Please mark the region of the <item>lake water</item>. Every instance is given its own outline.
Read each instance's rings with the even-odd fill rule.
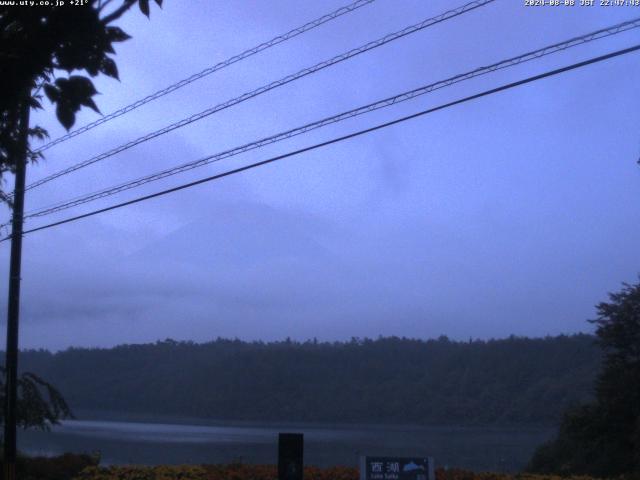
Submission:
[[[56,455],[66,452],[101,452],[102,464],[191,464],[240,462],[258,464],[277,464],[277,440],[279,432],[304,432],[305,445],[304,458],[306,465],[328,466],[335,465],[357,466],[358,455],[429,455],[435,458],[436,466],[511,472],[523,469],[536,446],[553,436],[553,429],[524,427],[459,427],[437,426],[429,427],[379,426],[243,424],[191,424],[93,420],[67,420],[49,432],[19,431],[18,441],[20,450],[33,455]]]

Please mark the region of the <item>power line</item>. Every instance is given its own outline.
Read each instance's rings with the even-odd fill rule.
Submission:
[[[115,186],[68,200],[27,213],[26,218],[41,217],[112,195],[155,181],[215,162],[302,134],[325,126],[406,101],[442,88],[492,72],[517,65],[599,39],[605,38],[631,29],[640,27],[640,17],[635,19],[624,22],[539,49],[461,74],[363,106],[298,127],[200,159],[174,167]]]
[[[26,190],[37,187],[57,178],[105,159],[129,149],[137,145],[192,123],[257,96],[329,67],[363,53],[424,29],[494,2],[496,0],[475,0],[464,5],[395,32],[322,62],[310,67],[306,68],[239,96],[169,125],[98,155],[27,185]]]
[[[136,109],[152,101],[162,97],[211,74],[302,34],[371,3],[376,0],[359,0],[320,17],[288,32],[275,37],[270,40],[229,58],[147,96],[135,102],[51,141],[35,151],[42,152],[56,145]]]
[[[507,84],[425,110],[346,135],[248,165],[231,170],[148,195],[83,214],[24,231],[24,234],[31,233],[61,225],[144,201],[225,177],[278,161],[287,158],[369,133],[441,110],[526,84],[620,56],[640,50],[640,44],[593,58]],[[1,242],[8,240],[10,236],[0,239]]]

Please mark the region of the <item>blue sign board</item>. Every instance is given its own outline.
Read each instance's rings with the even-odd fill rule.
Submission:
[[[433,457],[390,457],[362,456],[360,459],[360,480],[435,480]]]

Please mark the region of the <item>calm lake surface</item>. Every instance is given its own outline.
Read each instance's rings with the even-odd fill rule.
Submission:
[[[341,465],[357,466],[358,455],[429,455],[435,458],[436,466],[512,472],[523,469],[536,446],[550,438],[555,430],[551,428],[514,427],[456,427],[438,426],[428,427],[301,424],[297,425],[257,424],[191,424],[93,420],[73,420],[64,422],[51,432],[19,431],[18,441],[20,450],[33,455],[57,455],[66,452],[101,452],[103,464],[189,464],[241,462],[259,464],[277,464],[277,437],[279,432],[299,432],[305,435],[305,464],[321,466]]]

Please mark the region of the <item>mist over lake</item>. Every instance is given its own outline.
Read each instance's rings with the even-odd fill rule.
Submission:
[[[232,422],[190,424],[141,422],[108,420],[68,420],[53,428],[52,432],[25,431],[19,433],[19,448],[26,453],[36,455],[57,455],[66,452],[101,452],[101,464],[188,464],[240,462],[258,464],[274,464],[277,458],[278,432],[302,432],[305,437],[304,464],[324,467],[337,465],[356,466],[360,455],[429,455],[435,457],[436,466],[510,472],[522,470],[536,446],[550,438],[554,429],[550,427],[490,427],[367,425],[291,424]]]

